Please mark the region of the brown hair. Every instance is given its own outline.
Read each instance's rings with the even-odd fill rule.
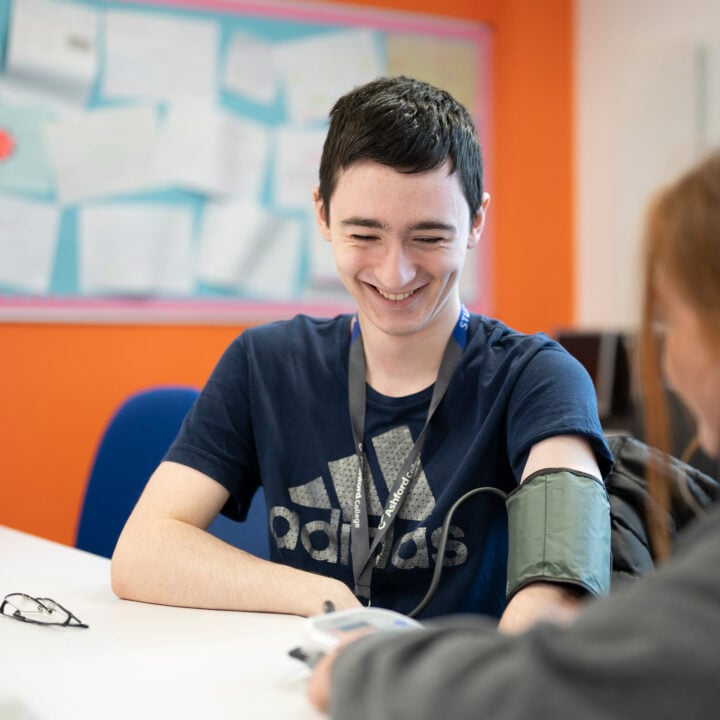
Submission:
[[[660,364],[662,338],[656,328],[656,313],[658,302],[656,281],[659,271],[668,279],[694,310],[710,342],[720,349],[720,152],[715,152],[671,185],[660,191],[648,208],[644,233],[644,299],[639,347],[640,375],[644,406],[646,441],[649,445],[669,454],[671,446],[669,417]],[[665,559],[670,553],[670,534],[667,522],[667,513],[670,507],[671,491],[666,478],[653,463],[648,470],[648,484],[655,506],[648,509],[648,523],[656,557]]]

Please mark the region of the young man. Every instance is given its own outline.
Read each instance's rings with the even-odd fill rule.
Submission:
[[[571,615],[579,592],[605,592],[610,575],[609,510],[601,478],[612,462],[598,422],[593,385],[582,367],[547,336],[523,336],[495,320],[468,313],[460,299],[459,280],[467,252],[479,243],[489,203],[482,187],[482,159],[475,129],[467,111],[444,91],[406,77],[376,80],[341,97],[333,108],[314,196],[318,226],[334,252],[339,277],[357,304],[357,314],[322,320],[303,317],[246,330],[225,352],[164,461],[151,478],[118,543],[112,563],[113,588],[121,597],[188,606],[316,615],[328,600],[338,609],[369,603],[412,613],[427,591],[436,562],[443,565],[443,576],[423,616],[469,611],[501,617],[506,630],[519,629],[541,617]],[[269,510],[272,562],[254,558],[204,532],[218,511],[241,518],[257,486],[263,486]],[[507,514],[502,499],[489,493],[467,498],[452,516],[445,552],[437,557],[443,522],[451,506],[463,495],[483,485],[510,495]]]

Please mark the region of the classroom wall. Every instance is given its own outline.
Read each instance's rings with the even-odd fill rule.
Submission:
[[[636,326],[639,308],[639,248],[644,211],[651,195],[663,184],[673,180],[703,153],[720,145],[720,4],[715,0],[687,0],[681,4],[671,0],[576,0],[575,25],[575,105],[576,222],[575,315],[577,324],[589,327],[628,329]]]
[[[244,325],[240,317],[235,325],[216,326],[0,324],[0,523],[72,545],[84,487],[98,437],[111,412],[128,393],[153,384],[174,383],[202,385],[223,349]],[[489,22],[495,30],[494,99],[492,150],[488,157],[489,189],[492,195],[491,218],[494,243],[492,254],[493,313],[521,330],[549,330],[573,322],[573,207],[572,0],[446,0],[442,5],[442,15]],[[433,0],[367,0],[348,4],[432,13],[439,12]]]

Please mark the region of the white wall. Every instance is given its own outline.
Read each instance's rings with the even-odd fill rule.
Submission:
[[[576,0],[575,94],[576,100],[576,303],[578,324],[585,327],[622,329],[634,326],[639,308],[639,277],[638,249],[644,209],[654,190],[680,173],[708,148],[720,143],[720,0]]]

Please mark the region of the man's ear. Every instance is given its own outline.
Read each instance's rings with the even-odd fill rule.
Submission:
[[[468,238],[467,248],[469,249],[473,248],[479,243],[485,224],[486,215],[490,202],[490,195],[487,193],[483,193],[481,204],[474,217]]]
[[[323,201],[320,195],[318,186],[313,189],[313,198],[316,222],[322,236],[326,241],[330,242],[330,233],[326,209]]]

